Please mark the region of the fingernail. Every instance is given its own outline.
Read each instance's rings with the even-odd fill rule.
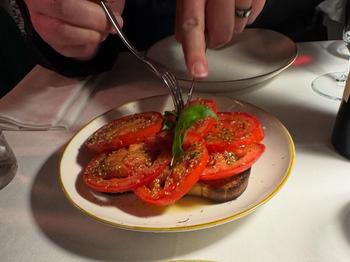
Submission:
[[[124,23],[123,19],[120,15],[116,15],[116,18],[120,27],[123,27],[123,23]]]
[[[191,72],[194,77],[203,78],[207,76],[208,74],[208,73],[204,65],[200,62],[197,62],[193,64]]]
[[[122,29],[123,25],[123,18],[119,15],[115,14],[115,18],[117,19],[118,24]],[[113,34],[117,34],[116,28],[115,30],[113,26],[112,26],[109,33]]]

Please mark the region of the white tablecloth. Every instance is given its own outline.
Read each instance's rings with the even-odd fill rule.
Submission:
[[[162,261],[186,259],[225,261],[338,261],[350,261],[350,163],[335,152],[330,143],[331,131],[339,103],[322,97],[314,93],[311,88],[311,81],[320,74],[332,71],[343,71],[346,67],[346,59],[336,55],[335,50],[342,42],[315,42],[310,43],[299,43],[299,57],[294,65],[270,81],[258,87],[230,95],[256,105],[277,116],[290,131],[296,145],[296,160],[290,177],[280,192],[267,203],[246,217],[214,228],[184,233],[165,233],[159,234],[134,232],[118,229],[98,222],[82,214],[67,201],[58,183],[58,163],[62,147],[76,131],[91,119],[108,110],[129,101],[148,96],[166,93],[166,89],[140,64],[127,54],[121,56],[112,72],[104,76],[90,102],[70,131],[10,131],[4,133],[17,158],[19,166],[18,173],[12,182],[0,192],[0,261]]]

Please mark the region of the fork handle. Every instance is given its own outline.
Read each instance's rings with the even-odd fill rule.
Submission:
[[[101,0],[100,3],[105,12],[108,17],[114,28],[117,32],[119,37],[120,37],[123,42],[131,52],[139,58],[142,59],[143,57],[139,52],[129,41],[124,35],[120,26],[110,7],[106,2],[106,0]]]
[[[150,62],[148,58],[143,55],[132,45],[124,34],[122,30],[107,1],[108,0],[100,0],[99,2],[101,6],[105,12],[108,18],[120,38],[127,47],[135,56],[146,64],[151,71],[155,73],[158,77],[162,79],[162,76],[155,67],[152,62]],[[168,88],[173,99],[176,111],[179,112],[181,111],[183,104],[183,103],[182,99],[178,100],[177,97],[183,98],[181,96],[181,91],[177,89],[173,91],[168,85]]]
[[[121,27],[120,26],[109,5],[106,0],[99,0],[100,4],[112,24],[112,25],[117,32],[118,35],[123,42],[130,51],[148,66],[150,70],[154,72],[159,77],[160,77],[159,73],[153,65],[147,61],[146,57],[139,52],[130,42],[124,34]]]

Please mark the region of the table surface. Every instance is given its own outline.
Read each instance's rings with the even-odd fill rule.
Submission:
[[[289,179],[277,195],[250,215],[217,227],[192,232],[174,233],[148,233],[123,230],[100,223],[81,213],[66,199],[58,183],[58,164],[62,148],[72,135],[88,121],[110,109],[136,99],[166,93],[166,89],[138,62],[128,54],[121,55],[112,71],[99,77],[98,86],[89,103],[73,127],[66,131],[7,131],[5,135],[17,158],[19,166],[17,174],[12,182],[0,192],[0,245],[1,261],[162,261],[186,259],[224,261],[350,261],[350,163],[335,152],[330,143],[330,137],[339,103],[317,95],[311,90],[311,81],[322,73],[345,70],[347,61],[335,52],[343,44],[339,41],[298,43],[299,54],[295,64],[271,80],[253,88],[227,95],[252,103],[277,116],[290,132],[294,140],[296,149],[296,159]]]

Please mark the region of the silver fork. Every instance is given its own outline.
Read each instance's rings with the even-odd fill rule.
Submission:
[[[178,84],[176,77],[167,69],[162,65],[139,52],[130,42],[124,34],[112,11],[109,6],[107,0],[101,0],[100,4],[118,35],[130,51],[141,61],[147,65],[147,67],[161,79],[167,87],[169,91],[173,101],[176,113],[180,114],[184,106],[181,90]]]

